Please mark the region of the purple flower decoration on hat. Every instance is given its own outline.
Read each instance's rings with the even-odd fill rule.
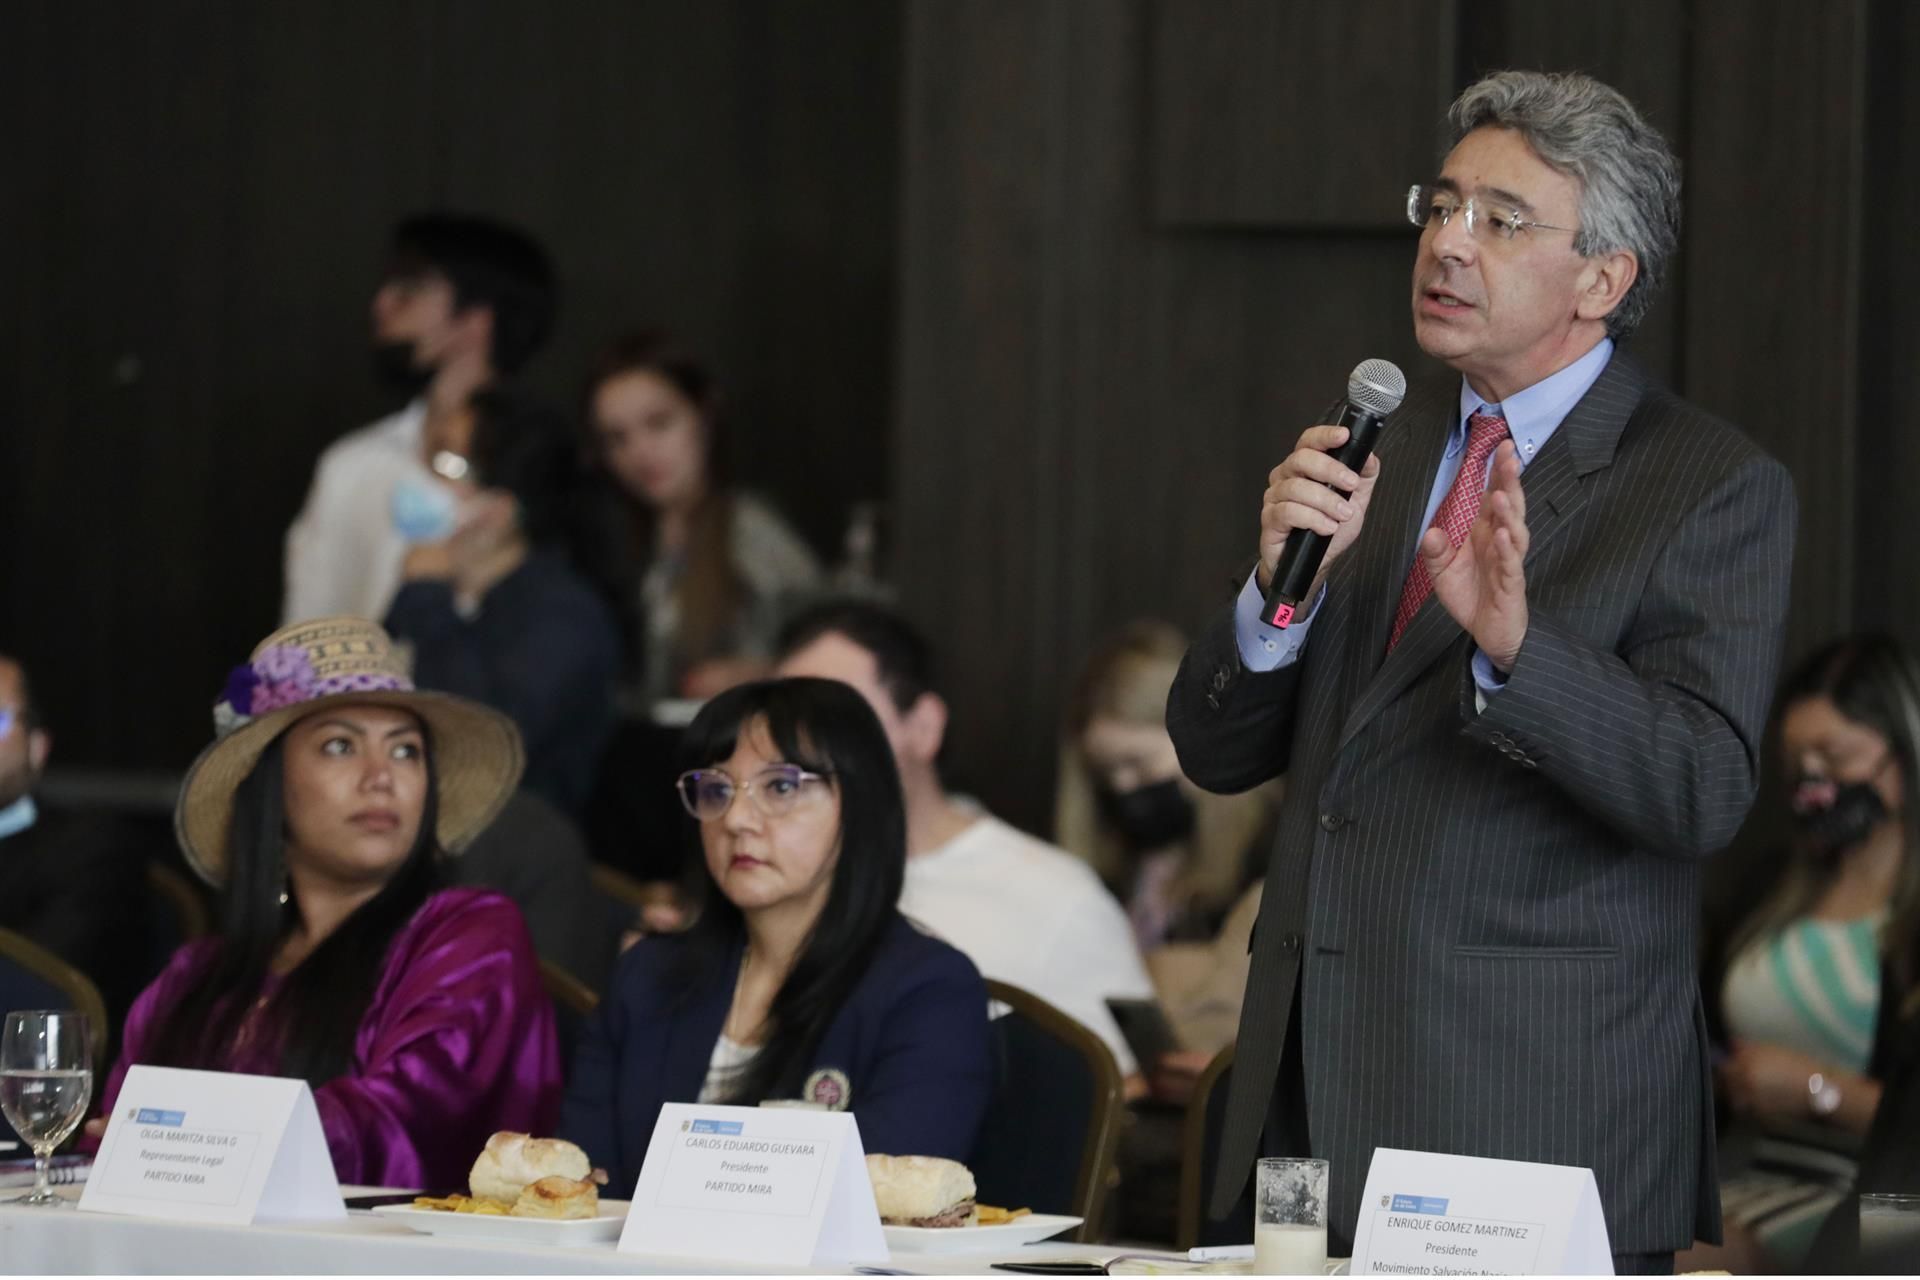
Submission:
[[[251,694],[251,714],[257,714],[311,700],[317,695],[317,677],[304,648],[293,646],[276,646],[263,651],[252,664],[259,681]]]
[[[264,712],[309,701],[319,695],[318,680],[305,649],[297,646],[275,646],[264,651],[251,663],[234,668],[214,709],[216,733],[222,736]]]

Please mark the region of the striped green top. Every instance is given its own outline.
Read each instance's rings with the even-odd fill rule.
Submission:
[[[1734,1038],[1795,1048],[1824,1063],[1858,1073],[1865,1070],[1870,1054],[1880,992],[1880,935],[1885,912],[1848,922],[1805,918],[1793,922],[1777,933],[1747,946],[1729,967],[1723,989],[1723,1007],[1728,1028]]]

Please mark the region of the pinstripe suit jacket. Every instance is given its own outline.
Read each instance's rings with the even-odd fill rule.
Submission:
[[[1531,541],[1526,561],[1530,629],[1507,685],[1477,712],[1469,637],[1430,597],[1389,656],[1387,638],[1445,440],[1459,413],[1457,376],[1415,393],[1393,417],[1378,449],[1383,469],[1361,535],[1329,572],[1327,593],[1299,661],[1274,673],[1249,673],[1240,662],[1229,609],[1189,649],[1169,700],[1168,725],[1188,776],[1211,791],[1241,791],[1285,771],[1290,778],[1254,941],[1213,1211],[1222,1215],[1245,1184],[1271,1097],[1297,989],[1312,1153],[1331,1159],[1331,1227],[1350,1242],[1373,1149],[1384,1146],[1588,1166],[1597,1178],[1616,1252],[1658,1252],[1719,1236],[1707,1050],[1695,975],[1699,867],[1734,834],[1754,796],[1761,732],[1780,655],[1794,541],[1795,501],[1788,473],[1733,428],[1649,383],[1632,359],[1619,352],[1523,474]]]

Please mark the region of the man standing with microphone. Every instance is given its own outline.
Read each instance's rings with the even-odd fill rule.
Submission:
[[[1622,1273],[1671,1271],[1673,1251],[1719,1235],[1708,1047],[1694,977],[1700,867],[1735,834],[1754,796],[1764,716],[1781,652],[1796,508],[1789,475],[1736,430],[1657,386],[1618,344],[1644,315],[1672,257],[1679,224],[1679,166],[1666,144],[1618,92],[1585,76],[1502,72],[1470,86],[1449,112],[1455,144],[1436,177],[1409,192],[1408,217],[1422,228],[1411,287],[1416,340],[1457,373],[1407,395],[1358,475],[1334,460],[1346,429],[1312,426],[1268,479],[1257,565],[1238,601],[1193,644],[1169,699],[1168,724],[1188,776],[1210,790],[1241,791],[1285,771],[1290,779],[1257,927],[1212,1213],[1230,1208],[1261,1149],[1330,1159],[1330,1249],[1348,1251],[1373,1149],[1395,1147],[1591,1167]],[[1261,606],[1288,538],[1304,529],[1327,540],[1320,571],[1284,629]]]

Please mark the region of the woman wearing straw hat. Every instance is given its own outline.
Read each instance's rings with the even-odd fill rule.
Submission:
[[[231,677],[215,712],[217,737],[190,768],[176,808],[176,833],[190,863],[221,892],[222,932],[182,948],[128,1014],[122,1057],[102,1097],[109,1114],[128,1066],[149,1064],[305,1078],[312,1086],[338,1177],[344,1182],[397,1186],[457,1186],[489,1135],[499,1128],[546,1132],[556,1116],[562,1076],[552,1009],[543,989],[535,952],[517,907],[492,890],[442,888],[441,860],[460,850],[493,819],[516,784],[524,762],[519,736],[508,718],[460,698],[415,691],[385,631],[361,618],[331,618],[296,624],[269,636]]]

